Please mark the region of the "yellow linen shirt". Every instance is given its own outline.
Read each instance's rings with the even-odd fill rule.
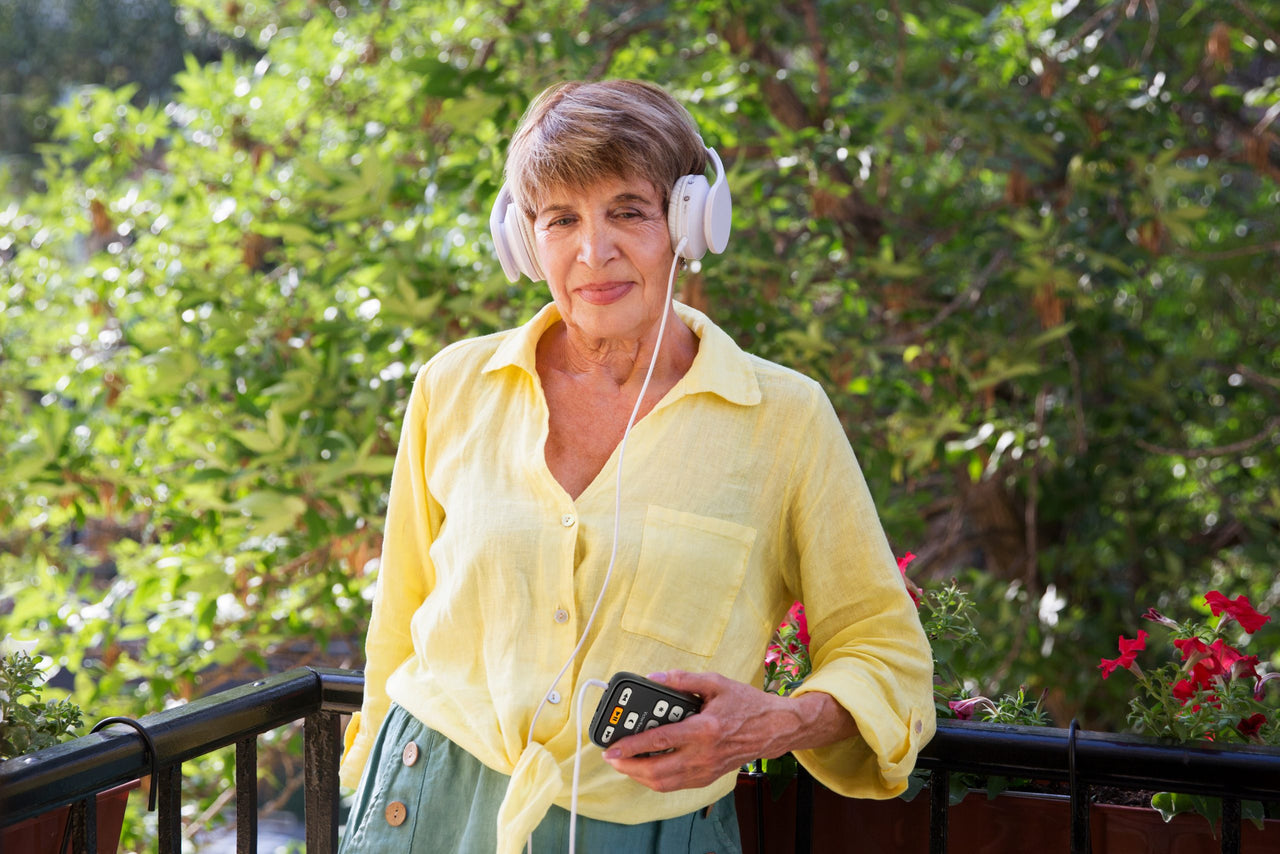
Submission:
[[[615,671],[707,670],[760,686],[767,642],[794,599],[805,602],[815,671],[797,692],[822,691],[832,695],[857,720],[858,736],[826,748],[798,752],[798,758],[823,784],[847,796],[890,798],[903,790],[919,749],[934,733],[931,654],[853,453],[821,386],[793,371],[745,353],[706,316],[677,303],[678,316],[701,340],[690,370],[632,430],[623,461],[621,523],[615,572],[586,643],[539,717],[532,746],[526,742],[533,713],[574,646],[599,592],[612,548],[618,450],[575,502],[544,463],[549,414],[535,365],[537,340],[560,316],[551,304],[521,328],[449,345],[423,367],[413,386],[392,479],[382,558],[367,639],[365,705],[349,726],[340,780],[357,786],[377,731],[392,701],[513,781],[499,815],[500,852],[515,852],[552,803],[568,808],[575,741],[572,706],[581,679],[608,679]],[[656,793],[613,770],[584,736],[578,811],[594,818],[629,824],[680,816],[717,800],[734,787],[733,773],[703,789]],[[585,704],[584,731],[599,693],[591,691]]]

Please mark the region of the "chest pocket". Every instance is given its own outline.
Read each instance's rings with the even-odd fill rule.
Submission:
[[[723,520],[651,505],[647,509],[635,580],[622,614],[621,629],[703,656],[711,656],[719,645],[741,587],[756,534],[755,529]]]

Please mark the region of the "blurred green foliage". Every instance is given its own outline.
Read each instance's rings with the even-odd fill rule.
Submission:
[[[1095,668],[1148,605],[1179,613],[1205,585],[1251,596],[1264,612],[1280,599],[1280,288],[1280,180],[1280,2],[865,2],[740,0],[482,2],[187,0],[178,4],[184,25],[225,39],[219,59],[191,56],[162,93],[146,84],[52,89],[45,115],[52,132],[32,191],[0,190],[0,632],[32,637],[75,678],[75,697],[94,716],[143,713],[265,670],[307,663],[358,665],[392,456],[413,371],[448,341],[518,324],[547,299],[541,287],[505,282],[486,231],[508,136],[532,95],[560,78],[635,76],[659,81],[687,105],[727,164],[736,207],[730,252],[692,267],[679,287],[750,350],[820,378],[840,411],[897,550],[919,553],[914,576],[959,577],[980,604],[976,623],[986,646],[962,664],[990,680],[974,693],[1023,686],[1059,720],[1123,728],[1125,701]],[[0,17],[0,40],[15,37],[15,19]]]

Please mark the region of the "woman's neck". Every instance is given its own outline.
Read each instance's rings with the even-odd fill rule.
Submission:
[[[554,325],[544,334],[538,346],[538,361],[541,366],[572,376],[585,383],[609,383],[620,389],[630,386],[638,387],[643,383],[657,340],[657,328],[651,334],[637,339],[590,339],[582,336],[562,322]],[[689,368],[697,351],[698,341],[696,335],[670,310],[671,314],[666,325],[664,340],[658,350],[658,362],[654,369],[654,380],[666,385],[679,379]]]

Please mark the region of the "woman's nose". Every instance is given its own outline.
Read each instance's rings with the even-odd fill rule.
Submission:
[[[579,261],[592,268],[598,268],[610,261],[617,252],[616,243],[610,229],[605,224],[587,223],[581,230],[578,257]]]

